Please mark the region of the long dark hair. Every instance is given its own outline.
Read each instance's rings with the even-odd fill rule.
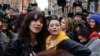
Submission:
[[[100,32],[100,24],[94,20],[95,22],[95,27],[93,28],[91,28],[89,24],[89,29],[91,32],[91,33],[95,31],[98,32]]]
[[[100,32],[100,24],[96,22],[95,25],[95,26],[93,30],[94,31]]]
[[[14,32],[18,32],[18,30],[19,30],[24,19],[26,15],[27,14],[20,13],[22,14],[19,14],[17,18],[14,22]]]
[[[46,34],[46,28],[47,24],[46,26],[47,22],[46,24],[45,14],[44,16],[43,12],[35,10],[30,12],[25,16],[25,18],[23,22],[19,31],[19,37],[24,40],[29,40],[30,42],[31,39],[29,26],[31,21],[35,20],[42,19],[43,25],[42,29],[41,30],[37,35],[36,37],[36,41],[40,41],[41,39],[41,41],[46,38],[44,38]],[[36,16],[38,17],[35,17]]]

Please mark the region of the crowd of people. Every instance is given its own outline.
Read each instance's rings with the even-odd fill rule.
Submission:
[[[56,15],[51,15],[45,16],[45,15],[44,11],[35,10],[31,10],[25,9],[20,13],[18,14],[14,14],[14,9],[12,8],[8,8],[4,11],[6,12],[0,12],[0,56],[100,56],[100,37],[100,15],[99,13],[83,12],[78,12],[74,15],[64,15],[60,17],[59,17]]]

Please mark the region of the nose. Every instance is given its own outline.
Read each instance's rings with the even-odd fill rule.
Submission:
[[[54,26],[53,25],[53,29],[56,29],[58,27]]]
[[[42,24],[38,19],[36,22],[37,25],[41,25]]]

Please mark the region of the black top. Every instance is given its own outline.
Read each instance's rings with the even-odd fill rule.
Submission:
[[[33,50],[35,53],[42,51],[43,49],[42,45],[38,44],[37,45],[31,44],[31,43],[27,41],[23,42],[21,40],[17,40],[17,41],[10,43],[9,44],[7,47],[5,51],[4,52],[1,48],[0,51],[0,56],[2,55],[3,56],[29,56],[31,52],[32,54]]]

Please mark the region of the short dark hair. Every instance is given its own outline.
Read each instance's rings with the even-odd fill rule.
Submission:
[[[84,28],[80,28],[80,31],[78,33],[79,36],[83,36],[84,38],[88,38],[89,37],[91,33],[88,29],[87,27],[82,27]]]
[[[55,17],[50,17],[50,20],[49,20],[47,25],[49,26],[49,25],[52,20],[56,20],[59,21],[60,25],[61,25],[60,21],[57,17],[57,15],[55,19]]]

